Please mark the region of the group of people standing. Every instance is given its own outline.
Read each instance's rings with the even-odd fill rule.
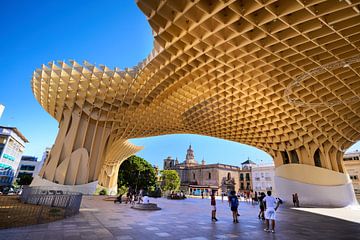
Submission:
[[[133,190],[129,188],[128,192],[126,193],[125,204],[131,203],[129,204],[133,205],[137,202],[140,203],[144,202],[143,197],[143,190],[137,191],[139,192],[133,191]],[[119,202],[121,205],[122,201],[123,194],[119,194],[119,196],[114,200],[114,204],[115,203]]]
[[[267,195],[265,197],[265,193],[260,193],[260,196],[256,198],[259,202],[260,210],[258,217],[264,219],[266,224],[264,231],[275,233],[275,226],[276,212],[278,208],[282,201],[273,197],[271,191],[267,191]],[[238,197],[235,191],[231,191],[228,197],[229,206],[232,212],[233,222],[235,223],[239,223],[238,218],[240,215],[238,211],[239,203]],[[219,221],[216,217],[216,208],[215,191],[212,191],[211,197],[212,215],[212,221]],[[270,227],[270,221],[271,223],[271,230]]]

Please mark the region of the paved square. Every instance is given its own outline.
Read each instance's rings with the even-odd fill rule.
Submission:
[[[211,208],[209,199],[191,199],[181,200],[151,199],[151,202],[156,202],[163,210],[150,212],[131,209],[130,205],[120,204],[102,200],[104,197],[84,197],[80,214],[57,222],[18,228],[0,230],[0,239],[32,239],[36,240],[71,239],[112,239],[116,240],[123,239],[144,239],[148,240],[157,239],[189,239],[194,240],[217,239],[296,239],[360,239],[360,224],[331,217],[298,210],[294,210],[282,205],[278,212],[276,230],[275,234],[263,232],[264,223],[257,218],[258,206],[247,203],[241,202],[239,210],[241,215],[238,224],[233,224],[230,210],[226,201],[217,200],[217,217],[219,221],[215,223],[211,222]],[[351,210],[356,214],[360,214],[360,210]]]

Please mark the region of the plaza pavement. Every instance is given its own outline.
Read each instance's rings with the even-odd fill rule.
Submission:
[[[210,217],[211,211],[209,199],[191,199],[181,200],[151,199],[151,202],[157,203],[163,210],[150,212],[131,209],[129,205],[104,201],[102,196],[95,197],[85,196],[83,200],[82,207],[79,215],[51,223],[11,229],[0,230],[0,239],[18,239],[51,240],[62,239],[77,240],[84,239],[88,240],[95,239],[144,239],[148,240],[157,239],[180,239],[195,240],[218,239],[248,239],[252,240],[261,239],[289,239],[293,240],[302,239],[360,239],[360,224],[317,214],[296,210],[281,206],[277,213],[276,234],[263,232],[264,223],[257,218],[258,206],[243,202],[240,203],[239,211],[241,215],[238,224],[233,224],[230,210],[226,201],[217,200],[217,212],[218,222],[212,223]]]

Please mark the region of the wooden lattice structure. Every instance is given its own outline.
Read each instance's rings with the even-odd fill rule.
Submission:
[[[60,122],[60,130],[54,147],[41,173],[48,180],[64,184],[82,184],[97,180],[105,186],[112,187],[117,183],[112,181],[122,160],[140,149],[128,143],[125,139],[179,133],[190,133],[216,137],[251,145],[264,150],[272,156],[277,167],[287,162],[318,166],[338,172],[344,172],[341,160],[344,150],[360,139],[360,0],[259,0],[249,1],[223,0],[140,0],[136,3],[147,17],[155,38],[154,48],[149,57],[132,69],[110,69],[103,65],[95,66],[85,62],[81,65],[75,61],[50,63],[34,71],[32,87],[35,96],[44,109]]]

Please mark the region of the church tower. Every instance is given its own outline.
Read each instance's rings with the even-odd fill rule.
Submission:
[[[187,165],[196,165],[198,164],[195,159],[194,156],[194,152],[191,146],[191,143],[187,151],[186,158],[184,164]]]

